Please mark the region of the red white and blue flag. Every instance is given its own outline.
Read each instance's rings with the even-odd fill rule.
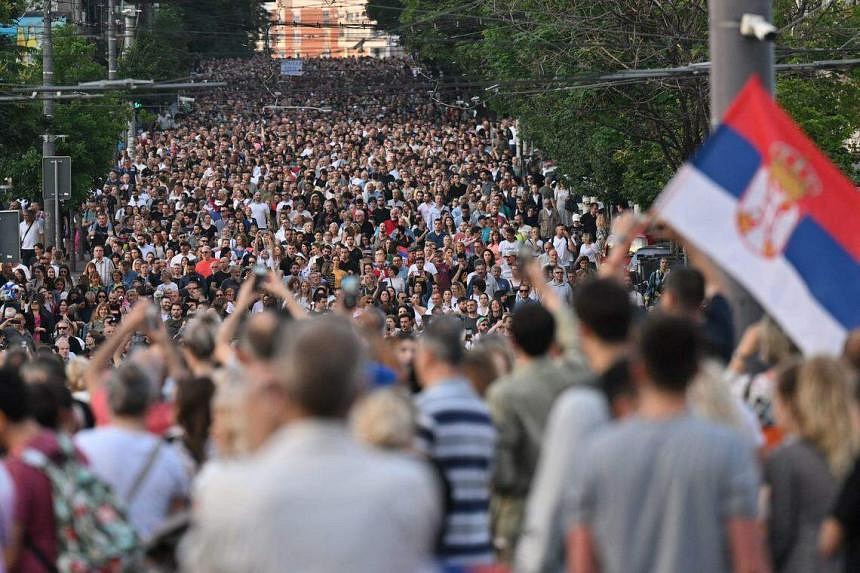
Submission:
[[[728,110],[721,125],[687,164],[679,171],[655,203],[656,214],[714,260],[745,287],[780,324],[805,353],[839,353],[849,330],[860,327],[860,191],[824,156],[773,100],[756,77],[750,80]]]

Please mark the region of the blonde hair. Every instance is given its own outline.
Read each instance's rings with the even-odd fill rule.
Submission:
[[[852,464],[857,451],[857,436],[852,425],[853,381],[846,367],[837,359],[826,356],[817,356],[806,360],[800,365],[797,375],[797,388],[793,398],[789,398],[800,436],[815,445],[825,456],[832,472],[837,479],[843,477]]]
[[[223,449],[218,452],[221,457],[232,457],[247,453],[250,449],[247,438],[247,422],[243,406],[247,391],[243,370],[233,365],[216,370],[211,377],[216,387],[212,403],[212,411],[213,419],[217,417],[219,426],[224,428],[227,432],[228,443],[219,444]]]
[[[83,391],[87,390],[85,378],[89,365],[89,359],[82,357],[74,357],[66,366],[66,373],[68,388],[73,392]]]
[[[744,418],[744,413],[740,404],[732,395],[729,385],[724,378],[721,366],[714,360],[704,360],[701,365],[697,374],[687,391],[687,396],[692,410],[700,416],[715,423],[731,428],[755,444],[758,438]]]
[[[389,450],[404,450],[411,447],[416,423],[416,415],[412,404],[402,390],[386,388],[373,391],[361,398],[354,407],[350,417],[351,430],[357,440],[368,445]]]
[[[760,333],[760,345],[759,354],[762,361],[769,365],[776,365],[798,354],[798,349],[777,323],[770,316],[765,316],[760,323],[761,328]]]

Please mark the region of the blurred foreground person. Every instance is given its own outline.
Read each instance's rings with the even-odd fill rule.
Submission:
[[[280,367],[271,369],[272,378],[249,378],[248,425],[277,423],[279,427],[249,459],[224,467],[201,486],[194,510],[193,528],[180,551],[184,570],[214,573],[303,571],[330,572],[404,573],[427,570],[440,516],[440,493],[429,469],[419,462],[397,455],[362,448],[350,437],[344,420],[357,392],[363,365],[360,342],[347,324],[336,318],[328,317],[292,324],[274,361]],[[334,353],[339,360],[325,359]]]
[[[439,551],[440,557],[446,565],[457,566],[490,565],[493,561],[490,526],[490,483],[496,435],[488,408],[478,396],[461,370],[465,352],[462,341],[463,326],[459,320],[441,316],[432,322],[420,339],[415,362],[416,373],[423,390],[415,399],[419,413],[419,444],[421,449],[437,466],[446,480],[449,496]]]
[[[573,485],[575,464],[580,461],[590,435],[614,419],[628,415],[633,409],[635,398],[629,371],[628,340],[633,318],[633,308],[625,289],[615,279],[592,279],[577,287],[574,298],[578,340],[590,371],[585,378],[563,392],[553,405],[545,432],[537,472],[529,495],[522,535],[516,551],[515,569],[517,573],[558,572],[564,569],[564,545],[565,521],[562,501]],[[564,307],[557,312],[571,312]]]
[[[783,444],[772,452],[765,465],[765,480],[770,489],[770,508],[768,520],[768,539],[774,570],[778,572],[795,573],[811,571],[826,573],[843,571],[841,555],[823,557],[818,554],[819,529],[836,500],[840,484],[850,469],[857,451],[855,434],[851,418],[852,399],[847,369],[834,358],[818,356],[787,368],[778,375],[775,396],[775,412],[777,424],[787,437]]]
[[[108,402],[111,413],[111,424],[77,434],[75,441],[90,463],[95,474],[109,484],[128,509],[128,517],[142,539],[147,540],[169,515],[184,508],[189,496],[190,478],[180,455],[171,445],[146,430],[146,413],[153,399],[155,383],[143,367],[129,360],[113,372],[107,384]]]
[[[514,311],[511,330],[516,362],[513,372],[495,382],[487,391],[487,399],[498,434],[495,453],[492,506],[495,543],[503,561],[510,561],[520,534],[526,500],[536,469],[549,413],[557,397],[574,382],[571,372],[556,363],[551,354],[555,341],[555,321],[551,313],[539,304],[523,304]]]
[[[694,571],[702,573],[732,571],[757,572],[766,570],[756,516],[759,481],[751,447],[736,432],[693,416],[687,407],[686,392],[698,368],[699,348],[695,325],[685,318],[657,315],[650,317],[641,328],[637,359],[630,365],[638,391],[639,407],[637,415],[599,431],[590,441],[578,469],[581,473],[571,496],[572,510],[568,565],[571,572],[611,572]]]
[[[860,457],[857,457],[851,471],[845,479],[829,516],[821,529],[819,541],[819,549],[823,557],[830,557],[844,550],[844,572],[851,573],[860,570]],[[855,369],[854,397],[853,412],[855,419],[855,432],[860,433],[860,384],[856,374],[860,373],[860,331],[855,330],[847,339],[845,356],[846,362]]]

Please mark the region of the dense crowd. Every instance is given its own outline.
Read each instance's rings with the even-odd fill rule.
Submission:
[[[737,340],[720,270],[689,244],[686,266],[663,259],[645,281],[628,271],[628,254],[635,244],[672,231],[567,189],[548,162],[523,162],[515,121],[440,101],[424,71],[405,59],[308,60],[300,77],[282,78],[274,61],[259,58],[206,62],[198,73],[229,84],[197,98],[190,110],[140,135],[86,200],[73,220],[72,247],[85,258],[82,273],[75,272],[62,248],[46,249],[42,205],[18,200],[22,263],[3,263],[0,393],[0,439],[7,455],[0,477],[0,571],[365,571],[369,573],[504,568],[520,572],[591,571],[860,571],[859,374],[860,336],[850,336],[843,357],[803,357],[774,321],[764,317]]]

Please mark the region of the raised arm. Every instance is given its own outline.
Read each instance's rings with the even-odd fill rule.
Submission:
[[[262,286],[263,290],[275,297],[281,300],[294,319],[302,319],[307,318],[304,308],[300,305],[291,292],[286,286],[276,272],[273,271],[268,274],[266,279]]]
[[[217,333],[214,357],[221,365],[228,364],[233,354],[233,350],[231,344],[243,315],[247,313],[249,307],[255,298],[254,285],[254,281],[252,277],[247,277],[240,287],[233,313],[228,316],[221,325]]]
[[[113,362],[114,355],[121,350],[127,340],[135,331],[143,330],[147,312],[151,305],[147,300],[141,299],[123,318],[113,336],[109,337],[98,347],[91,360],[85,379],[88,390],[92,393],[99,388],[104,374],[109,368],[109,363]]]

